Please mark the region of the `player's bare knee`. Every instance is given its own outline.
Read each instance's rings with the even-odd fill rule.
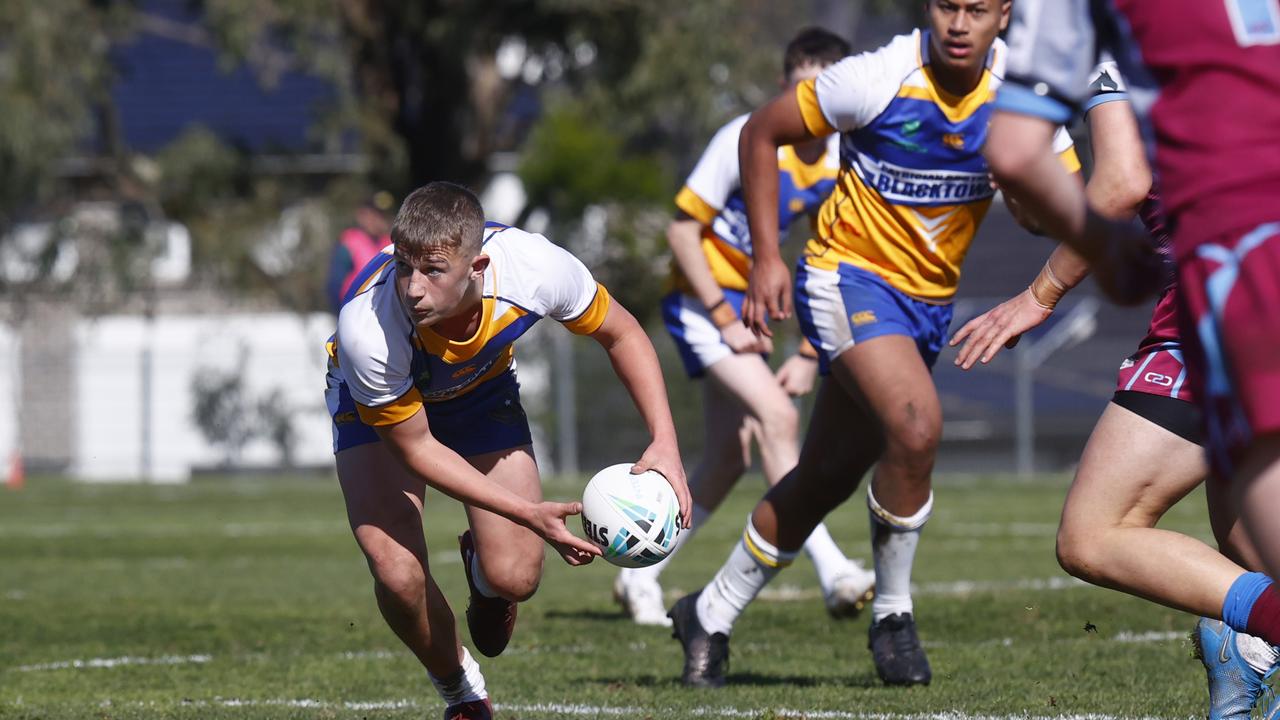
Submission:
[[[527,562],[510,564],[496,576],[487,576],[490,585],[495,592],[503,598],[517,602],[523,602],[529,600],[536,592],[540,583],[542,571],[541,557],[535,563]]]
[[[1096,542],[1095,534],[1064,520],[1059,529],[1056,540],[1056,556],[1059,564],[1063,570],[1074,577],[1090,582],[1094,582],[1099,579],[1098,570],[1103,564]]]
[[[791,402],[784,402],[775,407],[771,407],[762,412],[758,418],[760,437],[760,442],[780,442],[794,443],[798,433],[799,425],[799,412]]]
[[[406,552],[400,553],[383,553],[370,557],[370,567],[374,578],[376,591],[406,605],[415,605],[425,593],[426,583],[426,572],[416,557]]]
[[[530,599],[536,592],[540,583],[543,567],[542,543],[539,541],[536,547],[531,547],[529,552],[515,555],[489,559],[481,557],[480,562],[482,571],[488,584],[493,591],[505,599],[520,602]]]

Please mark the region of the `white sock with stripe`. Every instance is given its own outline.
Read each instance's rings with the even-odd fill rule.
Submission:
[[[445,678],[439,679],[428,673],[430,680],[447,705],[483,700],[488,697],[484,678],[477,663],[467,649],[463,647],[459,670]]]
[[[869,485],[867,491],[867,501],[870,517],[872,548],[876,577],[876,594],[872,604],[873,620],[878,621],[892,614],[913,612],[913,604],[910,592],[911,574],[921,529],[931,514],[933,503],[932,492],[921,508],[911,516],[905,518],[894,515],[882,507],[875,498]]]
[[[794,562],[797,552],[782,552],[761,537],[749,517],[741,539],[734,548],[726,562],[700,594],[696,608],[699,622],[708,633],[730,634],[735,621],[760,591],[780,570]]]

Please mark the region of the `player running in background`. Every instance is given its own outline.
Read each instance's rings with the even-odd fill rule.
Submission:
[[[335,460],[351,527],[373,575],[377,604],[389,626],[420,661],[446,704],[445,720],[492,717],[479,665],[459,642],[451,609],[429,571],[421,510],[427,484],[465,504],[470,529],[459,539],[470,592],[467,621],[475,648],[487,656],[500,655],[512,635],[517,603],[532,596],[541,578],[544,539],[572,566],[589,562],[599,549],[567,531],[564,517],[581,512],[581,503],[543,502],[527,421],[519,399],[512,343],[544,315],[600,342],[647,425],[653,440],[633,470],[654,469],[667,477],[679,498],[684,525],[688,524],[690,502],[657,356],[642,328],[576,258],[539,235],[484,221],[482,208],[470,190],[438,181],[418,189],[406,199],[392,225],[393,246],[368,263],[345,300],[329,350],[326,401],[334,423]]]
[[[675,200],[679,212],[666,231],[675,259],[671,281],[672,291],[662,300],[663,318],[691,378],[704,378],[704,457],[689,479],[693,500],[693,530],[700,526],[743,474],[750,459],[752,438],[758,445],[766,481],[772,486],[797,463],[799,414],[791,398],[811,391],[817,371],[817,354],[807,342],[774,373],[762,357],[772,348],[769,339],[756,337],[742,325],[739,315],[751,262],[752,246],[742,197],[738,156],[739,135],[747,114],[729,122],[716,133]],[[813,214],[833,188],[839,168],[838,147],[835,136],[777,149],[781,192],[778,237],[798,218]],[[828,611],[836,618],[855,615],[874,591],[874,574],[844,555],[821,523],[803,545],[816,568]],[[806,28],[793,38],[784,52],[782,89],[816,77],[824,68],[849,54],[849,45],[841,37],[817,28]],[[670,625],[658,579],[671,557],[652,567],[621,570],[613,589],[637,623]],[[691,533],[683,533],[680,542],[684,545]]]
[[[823,378],[798,464],[756,507],[728,561],[702,591],[681,599],[672,609],[675,633],[685,648],[684,682],[714,687],[723,683],[732,625],[761,588],[792,560],[817,523],[852,494],[867,469],[877,466],[868,494],[877,587],[868,641],[879,676],[888,685],[928,684],[932,673],[917,634],[910,588],[911,570],[920,533],[932,510],[931,474],[941,426],[941,410],[930,369],[946,339],[961,263],[994,194],[980,149],[986,136],[991,100],[1003,74],[1006,48],[996,35],[1007,24],[1010,2],[998,0],[929,0],[927,29],[898,37],[879,50],[843,60],[754,113],[742,132],[741,151],[745,197],[756,253],[743,317],[751,328],[768,335],[766,313],[776,320],[790,315],[790,275],[777,250],[778,147],[840,132],[842,169],[836,188],[821,208],[815,239],[809,241],[795,281],[800,326],[819,352]],[[1060,148],[1071,171],[1079,167],[1064,131]]]
[[[1209,475],[1201,445],[1200,413],[1186,381],[1183,346],[1177,327],[1174,288],[1169,285],[1156,303],[1146,338],[1121,366],[1115,395],[1100,418],[1085,449],[1063,509],[1056,552],[1063,568],[1078,578],[1202,616],[1196,629],[1199,644],[1214,651],[1201,653],[1210,677],[1210,719],[1246,719],[1262,689],[1262,676],[1275,666],[1276,652],[1265,640],[1237,634],[1219,619],[1230,587],[1247,572],[1244,567],[1259,567],[1256,553],[1242,536],[1222,482],[1208,482],[1211,522],[1222,553],[1191,537],[1154,527],[1165,512]],[[1095,71],[1089,99],[1084,104],[1095,164],[1086,192],[1090,205],[1105,218],[1130,219],[1140,209],[1160,255],[1172,264],[1170,238],[1159,217],[1152,179],[1136,118],[1128,105],[1124,82],[1113,63],[1104,63]],[[952,346],[964,342],[955,363],[968,370],[977,362],[985,363],[1049,317],[1060,298],[1086,276],[1089,267],[1070,249],[1059,245],[1028,290],[970,321],[953,336]]]

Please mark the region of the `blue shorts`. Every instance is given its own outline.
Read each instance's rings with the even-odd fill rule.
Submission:
[[[725,343],[720,332],[697,297],[676,291],[667,295],[660,301],[664,322],[678,350],[686,371],[690,378],[701,378],[711,365],[733,354],[733,350]],[[742,291],[722,288],[725,299],[740,317],[745,295]]]
[[[904,335],[914,340],[927,367],[932,368],[946,342],[953,311],[951,304],[938,305],[917,300],[894,288],[874,273],[843,263],[834,272],[807,266],[802,257],[798,266],[795,289],[796,310],[802,331],[819,353],[819,370],[822,375],[829,375],[831,360],[857,343],[885,335]]]
[[[439,402],[426,403],[425,408],[432,436],[464,458],[502,450],[530,445],[532,441],[526,414],[520,402],[518,383],[513,372],[506,372],[459,397]],[[326,400],[333,422],[334,452],[381,440],[376,431],[361,420],[345,382],[329,373]]]

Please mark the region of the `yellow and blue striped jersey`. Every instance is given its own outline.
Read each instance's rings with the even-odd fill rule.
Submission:
[[[571,254],[539,235],[491,222],[486,227],[482,252],[491,258],[484,275],[480,324],[471,339],[453,341],[415,324],[396,290],[393,248],[387,248],[368,264],[353,284],[339,313],[338,330],[328,343],[330,384],[346,384],[363,423],[376,426],[398,423],[413,415],[424,403],[429,404],[460,397],[488,381],[515,370],[513,342],[544,316],[558,320],[574,333],[589,334],[601,327],[611,301],[604,287],[595,282],[587,268]]]
[[[994,195],[982,150],[997,89],[1001,83],[1007,50],[1002,40],[996,40],[977,88],[962,98],[950,94],[938,85],[930,66],[928,33],[919,30],[899,37],[877,51],[849,57],[827,68],[818,78],[800,83],[795,91],[807,129],[816,136],[840,133],[839,149],[842,167],[835,189],[820,209],[815,237],[806,246],[806,262],[811,266],[832,271],[843,262],[879,274],[893,287],[913,297],[930,302],[948,302],[957,290],[961,265]],[[1080,167],[1066,130],[1059,128],[1054,147],[1071,172]]]
[[[722,288],[746,290],[752,255],[752,245],[743,195],[738,157],[738,139],[749,115],[741,115],[723,126],[715,135],[675,199],[678,208],[702,224],[702,248],[714,278]],[[799,217],[815,213],[835,185],[839,170],[838,146],[834,136],[828,144],[826,152],[813,163],[805,163],[790,146],[779,148],[779,219],[780,239],[784,238],[786,229]],[[673,262],[672,281],[674,288],[686,292],[692,290]]]

